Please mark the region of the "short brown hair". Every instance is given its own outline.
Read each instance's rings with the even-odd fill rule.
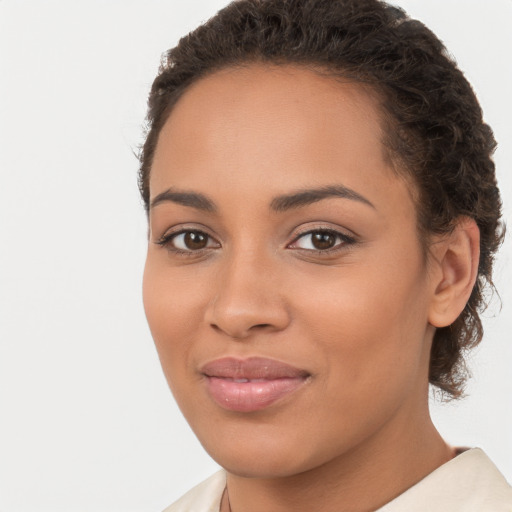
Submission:
[[[389,125],[383,141],[397,170],[409,177],[416,186],[419,234],[424,241],[433,233],[448,233],[462,216],[467,216],[475,220],[480,230],[480,258],[477,280],[465,309],[453,324],[436,330],[432,346],[429,380],[450,397],[460,397],[467,374],[463,354],[482,340],[483,330],[479,314],[486,306],[483,294],[486,283],[492,287],[492,270],[494,255],[502,239],[501,204],[492,157],[496,144],[491,129],[483,122],[481,108],[470,85],[437,37],[421,23],[408,17],[404,11],[378,0],[239,0],[231,3],[204,24],[180,40],[178,45],[166,53],[149,95],[146,139],[140,154],[139,187],[147,210],[149,206],[149,180],[152,161],[159,134],[174,105],[184,91],[199,78],[223,68],[240,66],[256,61],[272,64],[296,64],[316,68],[333,76],[369,84],[381,97],[384,122]]]

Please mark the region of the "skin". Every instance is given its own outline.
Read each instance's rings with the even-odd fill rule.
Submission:
[[[144,277],[144,301],[147,317],[168,383],[186,419],[209,454],[227,470],[229,499],[232,511],[370,511],[382,506],[454,456],[431,422],[428,409],[428,375],[429,353],[435,328],[450,324],[462,310],[474,283],[478,253],[478,231],[473,221],[461,220],[451,236],[436,240],[427,258],[418,237],[413,187],[393,171],[382,147],[378,105],[374,96],[357,84],[343,83],[294,66],[274,67],[254,64],[244,68],[223,70],[198,81],[180,98],[160,135],[151,172],[150,189],[152,201],[166,191],[200,193],[216,205],[213,212],[162,197],[150,210],[149,246]],[[199,369],[206,362],[223,357],[271,357],[307,371],[311,375],[300,389],[262,411],[243,413],[222,409],[210,397]],[[329,197],[281,212],[271,208],[275,197],[307,189],[343,185],[363,197]],[[183,235],[158,243],[164,236],[184,229],[206,232],[208,244],[202,249],[187,248]],[[332,250],[314,251],[310,230],[337,230]],[[229,510],[226,495],[221,509]]]

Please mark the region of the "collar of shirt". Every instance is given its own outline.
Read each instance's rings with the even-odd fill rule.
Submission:
[[[440,467],[393,500],[376,511],[377,512],[512,512],[512,489],[498,469],[481,449],[473,448],[465,451]],[[219,512],[221,498],[226,484],[226,473],[221,470],[191,490],[175,503],[163,511],[165,512]]]

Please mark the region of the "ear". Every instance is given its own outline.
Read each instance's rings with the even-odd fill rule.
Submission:
[[[464,309],[472,291],[477,277],[480,252],[480,234],[479,229],[474,219],[463,217],[457,223],[454,229],[449,235],[442,238],[439,243],[433,245],[434,260],[432,264],[437,268],[432,272],[434,289],[429,311],[429,321],[431,325],[441,328],[451,325]]]

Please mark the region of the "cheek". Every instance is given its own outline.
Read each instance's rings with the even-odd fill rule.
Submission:
[[[308,333],[316,361],[321,360],[323,369],[318,378],[326,400],[317,405],[317,420],[326,438],[342,443],[366,435],[385,422],[389,415],[410,397],[417,397],[427,381],[428,354],[425,350],[425,327],[421,327],[425,311],[422,289],[417,286],[415,272],[410,272],[410,279],[399,279],[389,273],[373,272],[369,268],[363,273],[339,272],[337,278],[332,277],[319,289],[319,281],[315,279],[315,286],[308,286],[309,292],[300,294],[296,300],[302,304],[301,330]]]
[[[147,319],[164,372],[168,379],[185,367],[193,344],[194,334],[201,324],[202,314],[202,286],[197,286],[198,275],[191,272],[175,271],[163,262],[159,262],[157,258],[148,257],[144,271],[143,286],[143,295],[144,307]]]
[[[319,352],[323,352],[325,359],[333,370],[339,364],[347,381],[354,382],[377,382],[388,374],[396,373],[396,368],[405,366],[399,363],[407,359],[411,372],[410,376],[403,374],[404,379],[413,376],[412,367],[417,367],[422,356],[427,325],[427,308],[422,264],[419,258],[392,259],[393,263],[387,266],[381,257],[377,263],[357,267],[337,268],[323,279],[317,278],[310,281],[308,276],[304,276],[302,291],[296,298],[296,304],[300,304],[300,313],[301,328],[310,332]]]

